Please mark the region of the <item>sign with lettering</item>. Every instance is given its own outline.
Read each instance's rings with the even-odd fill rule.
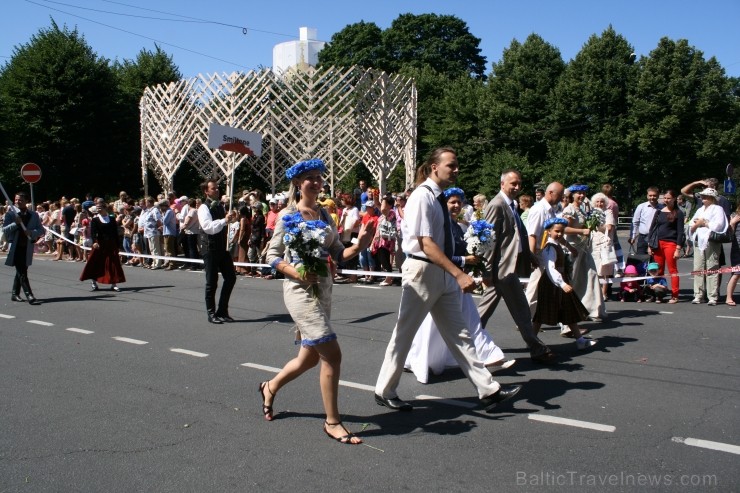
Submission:
[[[249,132],[239,129],[221,125],[212,122],[209,127],[208,144],[209,148],[229,151],[259,157],[262,153],[262,138],[259,133]]]

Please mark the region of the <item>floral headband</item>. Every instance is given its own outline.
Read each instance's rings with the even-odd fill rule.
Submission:
[[[444,195],[446,199],[448,199],[452,196],[457,196],[464,200],[465,195],[463,190],[459,188],[455,187],[451,187],[444,191]]]
[[[319,159],[315,158],[308,160],[302,161],[294,165],[287,170],[286,171],[286,178],[291,180],[295,177],[300,175],[306,172],[319,169],[322,173],[326,173],[326,167],[323,161]]]
[[[590,188],[586,185],[574,184],[567,188],[571,192],[587,192]]]
[[[563,218],[555,217],[556,218],[551,218],[546,220],[544,224],[544,229],[546,230],[558,224],[566,226],[569,224],[568,220],[567,220]]]

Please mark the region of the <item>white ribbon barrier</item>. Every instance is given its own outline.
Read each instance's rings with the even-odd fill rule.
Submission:
[[[185,263],[203,264],[203,259],[193,259],[182,257],[159,256],[137,253],[131,253],[123,251],[119,251],[119,255],[123,256],[157,260],[161,260]],[[707,275],[729,273],[740,273],[740,266],[724,267],[719,269],[711,270],[704,270],[692,271],[688,273],[670,274],[662,277],[681,277],[699,275]],[[352,275],[381,277],[385,276],[398,278],[402,277],[402,273],[396,272],[370,271],[360,270],[338,269],[337,272],[346,275]],[[600,279],[600,284],[620,284],[624,282],[642,281],[653,278],[655,276],[642,276],[638,277],[620,277],[616,278]],[[234,266],[266,268],[272,268],[269,264],[254,263],[234,262]],[[85,250],[91,250],[91,248],[78,245],[59,234],[46,227],[43,227],[49,232],[60,239]],[[482,277],[472,277],[476,283],[482,282]],[[528,283],[530,278],[520,278],[520,283]]]

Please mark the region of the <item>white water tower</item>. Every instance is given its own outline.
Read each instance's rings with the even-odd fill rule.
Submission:
[[[273,47],[273,71],[277,73],[284,73],[288,70],[294,67],[301,69],[311,66],[316,66],[318,62],[318,53],[327,43],[317,40],[317,30],[314,28],[302,27],[299,30],[300,35],[298,40],[281,43]]]

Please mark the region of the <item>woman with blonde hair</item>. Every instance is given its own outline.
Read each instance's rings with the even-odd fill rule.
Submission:
[[[285,304],[296,325],[296,337],[300,346],[297,356],[288,362],[275,377],[259,385],[263,414],[266,420],[273,421],[273,402],[276,395],[284,386],[320,363],[319,381],[326,418],[323,427],[325,433],[331,438],[345,444],[359,444],[363,442],[343,425],[338,408],[338,388],[340,373],[341,351],[330,321],[333,278],[330,268],[330,275],[322,276],[302,269],[303,262],[297,254],[287,247],[284,241],[287,231],[285,222],[286,216],[307,223],[321,220],[326,224],[326,237],[321,248],[321,259],[331,267],[333,262],[350,259],[367,247],[374,235],[374,229],[362,226],[357,237],[357,243],[345,248],[339,238],[335,224],[329,215],[317,202],[318,195],[322,192],[323,182],[322,174],[327,170],[322,160],[314,159],[297,163],[286,171],[286,176],[290,181],[289,203],[277,219],[275,232],[267,249],[267,262],[285,277],[283,292]]]

